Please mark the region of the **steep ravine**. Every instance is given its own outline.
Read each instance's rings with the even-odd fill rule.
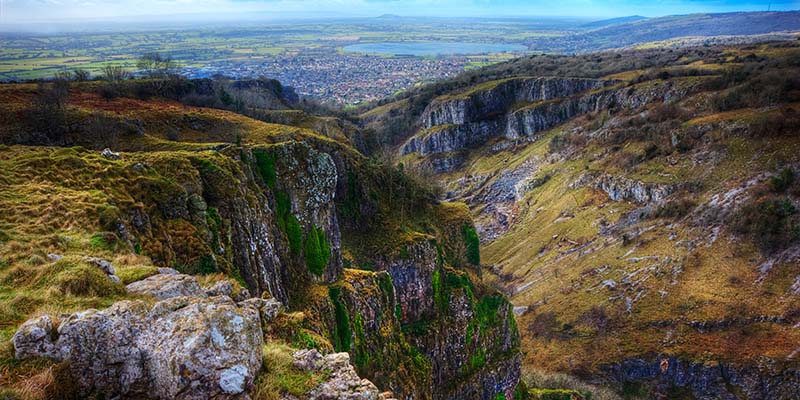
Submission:
[[[293,311],[304,311],[308,316],[308,328],[327,339],[337,351],[349,352],[352,364],[360,374],[401,399],[493,399],[500,394],[512,399],[519,380],[518,335],[508,300],[474,278],[476,267],[463,256],[465,246],[461,231],[472,227],[468,215],[428,221],[439,228],[429,233],[414,233],[420,240],[401,239],[399,246],[387,254],[358,254],[370,270],[343,269],[343,219],[349,232],[390,223],[379,210],[391,210],[393,205],[372,194],[372,186],[353,190],[354,185],[377,180],[361,155],[329,141],[287,142],[249,147],[231,146],[196,152],[122,153],[119,159],[102,160],[105,169],[121,179],[100,184],[116,197],[102,218],[106,228],[122,242],[122,247],[151,257],[157,267],[172,267],[184,273],[203,274],[220,271],[242,282],[253,296],[274,297]],[[59,168],[58,173],[41,172],[55,180],[88,157],[96,159],[97,151],[30,147],[24,151],[49,159],[55,152],[58,160],[38,168]],[[445,206],[422,199],[415,199],[434,211]],[[408,233],[385,231],[388,243]],[[346,249],[348,255],[359,252],[355,249]]]
[[[501,79],[442,94],[428,103],[397,151],[398,161],[443,185],[446,199],[464,202],[470,207],[491,273],[484,277],[510,295],[522,329],[523,369],[566,372],[634,398],[759,399],[795,399],[800,376],[797,360],[797,233],[798,190],[794,178],[797,173],[797,127],[783,127],[783,119],[797,120],[796,96],[774,94],[758,106],[721,103],[735,95],[759,96],[762,82],[725,81],[740,64],[722,65],[706,69],[635,70],[601,79],[545,78]],[[797,54],[795,46],[783,44],[752,49],[753,70],[766,70]],[[772,217],[772,207],[783,207],[781,217]],[[761,233],[753,238],[750,224],[758,225]],[[529,88],[546,84],[547,94]],[[796,83],[776,83],[796,91]],[[775,77],[788,71],[765,72]]]

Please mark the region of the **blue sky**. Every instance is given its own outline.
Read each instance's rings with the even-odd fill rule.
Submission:
[[[647,16],[658,16],[701,12],[760,11],[768,9],[777,10],[800,9],[800,0],[753,1],[749,0],[711,1],[689,0],[612,0],[604,1],[582,0],[355,0],[113,0],[0,0],[2,11],[0,23],[21,23],[42,20],[58,20],[107,19],[117,17],[138,17],[151,15],[206,14],[216,16],[239,14],[265,13],[277,17],[375,16],[387,13],[409,16],[427,15],[432,16],[560,16],[611,17],[637,14]]]

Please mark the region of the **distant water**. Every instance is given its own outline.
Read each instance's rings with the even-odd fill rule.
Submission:
[[[402,55],[427,56],[448,55],[453,55],[458,54],[465,55],[474,54],[495,53],[526,50],[525,46],[513,44],[474,43],[464,42],[377,42],[375,43],[363,43],[345,46],[344,50],[350,52],[377,54]]]

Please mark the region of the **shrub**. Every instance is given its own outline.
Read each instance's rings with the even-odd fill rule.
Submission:
[[[774,137],[784,135],[790,135],[800,133],[800,114],[791,108],[787,108],[775,113],[771,113],[761,116],[751,123],[749,127],[749,132],[752,137]]]
[[[679,219],[689,214],[696,206],[696,202],[690,198],[683,197],[681,198],[671,200],[659,206],[652,215],[656,218],[666,218]]]
[[[735,217],[732,225],[736,232],[749,236],[756,244],[763,253],[768,254],[785,249],[792,242],[800,236],[800,226],[794,217],[798,211],[789,199],[772,197],[750,203],[741,208]]]
[[[794,171],[790,168],[784,168],[780,173],[776,175],[771,178],[770,183],[772,191],[777,193],[784,192],[793,184],[795,179],[795,175]]]
[[[67,120],[67,105],[69,98],[69,81],[64,79],[54,79],[51,83],[39,82],[32,107],[29,111],[26,119],[33,130],[45,135],[49,142],[44,144],[60,144],[63,140],[63,136],[66,132]]]
[[[537,314],[533,321],[529,324],[527,329],[532,335],[547,338],[551,338],[555,336],[555,331],[559,325],[555,313],[551,312],[545,312],[543,313]]]
[[[303,396],[322,382],[325,378],[325,374],[318,372],[308,372],[300,370],[293,365],[293,357],[294,349],[284,344],[272,342],[263,346],[263,366],[262,371],[255,380],[252,395],[253,400],[277,400],[289,397],[294,398]]]
[[[674,104],[672,103],[659,103],[652,108],[648,114],[647,119],[651,122],[662,122],[675,119],[682,119],[684,116],[684,111]]]
[[[550,153],[554,153],[561,152],[570,148],[571,147],[581,147],[585,146],[587,141],[585,137],[579,134],[575,133],[567,133],[553,136],[549,144],[549,149]]]
[[[89,71],[82,69],[77,69],[73,71],[73,79],[76,81],[80,82],[87,81],[90,79],[90,75]]]

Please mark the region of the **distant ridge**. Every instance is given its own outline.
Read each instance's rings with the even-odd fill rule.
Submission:
[[[532,50],[560,53],[581,53],[632,46],[638,44],[656,42],[685,37],[701,37],[759,35],[778,32],[791,32],[800,30],[800,11],[781,11],[777,12],[754,12],[708,13],[680,15],[635,20],[607,25],[565,37],[555,37],[531,38],[524,43]]]
[[[580,27],[584,28],[591,29],[599,28],[611,25],[638,21],[642,20],[647,19],[647,17],[636,15],[631,16],[627,16],[595,21],[581,25]]]

